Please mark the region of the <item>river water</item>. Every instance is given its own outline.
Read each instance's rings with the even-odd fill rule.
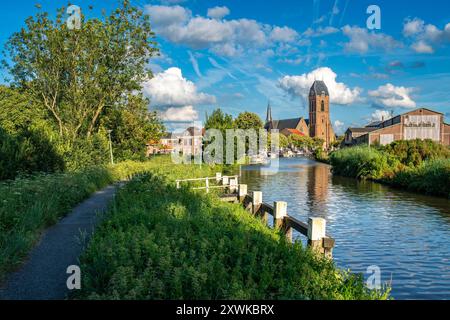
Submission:
[[[242,167],[241,183],[246,183],[251,191],[263,191],[263,202],[270,203],[277,201],[286,201],[288,205],[288,213],[305,222],[311,217],[321,217],[327,219],[327,233],[336,239],[336,244],[333,254],[334,259],[339,267],[364,274],[365,280],[371,274],[367,273],[367,267],[375,265],[380,268],[382,283],[391,283],[392,295],[395,299],[450,299],[450,200],[406,192],[371,182],[359,182],[354,179],[333,176],[328,165],[302,158],[281,159],[278,172],[267,171],[258,166],[250,166]],[[304,237],[298,234],[293,236],[304,242]]]

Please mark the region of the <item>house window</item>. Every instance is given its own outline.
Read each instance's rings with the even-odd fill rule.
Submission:
[[[323,99],[321,102],[321,111],[324,112],[325,110],[325,105]]]

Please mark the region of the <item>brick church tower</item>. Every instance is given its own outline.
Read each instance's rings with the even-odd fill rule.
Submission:
[[[309,120],[310,136],[319,138],[324,140],[324,147],[329,149],[331,143],[335,141],[335,135],[331,124],[330,115],[330,100],[328,88],[323,81],[316,80],[311,87],[309,95]]]

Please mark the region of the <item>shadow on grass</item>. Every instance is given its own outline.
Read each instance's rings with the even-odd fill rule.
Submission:
[[[96,231],[81,260],[83,277],[82,290],[72,297],[76,299],[269,299],[369,299],[386,297],[383,292],[369,292],[364,286],[362,277],[338,270],[332,262],[317,257],[298,243],[290,245],[276,231],[268,229],[261,221],[251,216],[238,205],[224,204],[214,196],[195,193],[186,188],[178,190],[162,176],[144,174],[136,178],[121,191],[102,224]]]

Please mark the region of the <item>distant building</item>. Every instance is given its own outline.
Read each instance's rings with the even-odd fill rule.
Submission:
[[[322,139],[324,142],[324,147],[329,148],[336,138],[331,124],[330,115],[330,100],[328,88],[323,81],[315,81],[310,89],[309,98],[309,119],[304,119],[303,117],[291,119],[277,120],[272,120],[272,112],[270,104],[267,109],[267,115],[265,128],[268,130],[277,129],[282,133],[291,133],[286,129],[296,130],[305,135],[313,138],[316,137]]]
[[[193,127],[189,127],[184,131],[180,133],[167,133],[156,143],[153,141],[147,144],[147,156],[154,154],[162,154],[181,153],[185,155],[197,155],[202,152],[203,136],[203,130],[198,128]]]
[[[203,140],[203,130],[195,127],[189,127],[179,136],[180,140],[180,148],[179,152],[185,155],[197,155],[202,152]]]
[[[421,108],[391,118],[384,121],[374,122],[362,128],[350,128],[345,132],[345,145],[366,144],[370,145],[377,144],[386,145],[398,140],[429,139],[440,143],[447,146],[450,146],[450,125],[445,123],[443,114],[426,108]]]
[[[345,137],[344,142],[346,146],[350,146],[356,143],[356,139],[369,133],[369,132],[377,130],[377,128],[371,127],[364,127],[362,128],[348,128],[346,132],[345,133]]]

